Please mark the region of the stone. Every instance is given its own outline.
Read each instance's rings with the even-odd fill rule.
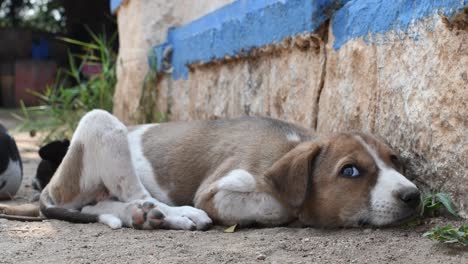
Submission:
[[[258,254],[256,258],[258,260],[265,260],[266,259],[266,255],[262,254]]]

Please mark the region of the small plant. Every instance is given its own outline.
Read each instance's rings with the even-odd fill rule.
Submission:
[[[432,239],[437,240],[444,243],[455,243],[460,244],[464,246],[468,246],[468,226],[462,226],[457,229],[457,228],[450,225],[446,225],[448,226],[434,228],[430,231],[425,233],[423,236]]]
[[[459,216],[456,209],[454,204],[451,199],[447,194],[439,192],[437,193],[432,192],[424,195],[421,200],[421,205],[422,203],[421,209],[419,215],[416,216],[406,221],[406,225],[411,226],[416,226],[420,225],[424,223],[424,218],[433,217],[439,214],[441,209],[444,208],[451,214],[456,217],[460,217]]]
[[[93,41],[88,43],[66,38],[60,38],[65,42],[82,47],[85,54],[71,54],[69,51],[69,69],[63,69],[59,70],[54,86],[48,87],[43,93],[31,92],[40,99],[41,105],[34,107],[26,107],[22,103],[23,116],[15,116],[23,122],[19,130],[34,132],[37,131],[47,131],[42,141],[46,142],[57,139],[70,138],[80,119],[86,112],[97,108],[112,111],[114,89],[116,82],[116,74],[115,70],[116,54],[111,48],[116,35],[109,38],[105,34],[97,35],[89,31]],[[82,73],[82,68],[87,65],[97,65],[100,69],[96,74],[85,78]]]
[[[458,213],[452,200],[447,194],[438,192],[440,193],[430,193],[424,196],[422,200],[422,206],[420,215],[423,217],[429,217],[427,216],[433,217],[437,213],[440,208],[444,208],[451,214],[456,217],[459,217]]]
[[[451,214],[456,217],[459,217],[455,206],[450,196],[444,193],[438,192],[440,193],[430,193],[425,195],[422,199],[422,205],[420,215],[419,217],[408,222],[409,225],[421,224],[423,219],[427,217],[433,217],[438,214],[440,209],[444,208]],[[468,247],[468,226],[462,226],[458,228],[449,225],[442,227],[436,227],[429,231],[423,234],[423,236],[445,243],[457,243]]]
[[[148,72],[146,73],[142,84],[140,97],[139,99],[138,110],[133,118],[139,123],[155,123],[167,122],[168,118],[167,113],[159,112],[155,111],[156,107],[157,94],[157,90],[155,87],[157,80],[158,75],[157,70],[156,56],[152,52],[149,57],[150,59],[150,66]]]

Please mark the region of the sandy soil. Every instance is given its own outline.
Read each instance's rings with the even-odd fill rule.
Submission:
[[[215,227],[207,232],[187,231],[169,231],[165,230],[145,231],[129,229],[112,230],[102,224],[73,224],[52,220],[41,222],[19,222],[0,219],[0,263],[439,263],[468,263],[468,249],[441,244],[422,237],[423,232],[437,225],[453,224],[460,225],[461,221],[437,218],[422,226],[377,229],[371,228],[338,229],[290,228],[241,229],[233,233],[223,233],[224,227]],[[25,176],[22,187],[12,203],[25,203],[34,195],[30,184],[38,162],[37,149],[37,139],[31,138],[25,133],[14,132],[24,162]],[[0,113],[0,121],[12,130],[16,124],[3,109]],[[468,221],[464,220],[465,226]]]

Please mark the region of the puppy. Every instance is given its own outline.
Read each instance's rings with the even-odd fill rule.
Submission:
[[[66,139],[53,141],[40,148],[38,153],[41,158],[41,160],[36,171],[36,175],[33,180],[32,185],[35,190],[41,191],[47,185],[62,161],[68,149],[70,142],[68,139]]]
[[[94,110],[83,117],[71,141],[69,149],[56,173],[41,194],[40,209],[45,217],[66,220],[72,222],[101,222],[113,228],[130,227],[145,229],[167,228],[171,229],[204,230],[213,222],[224,225],[239,224],[244,225],[257,224],[269,226],[283,225],[297,220],[305,225],[318,226],[357,226],[365,223],[380,226],[399,222],[416,213],[420,198],[419,189],[402,175],[402,169],[397,154],[383,142],[366,133],[343,133],[320,136],[309,130],[296,125],[269,118],[257,117],[248,117],[226,120],[183,122],[144,125],[126,128],[117,118],[104,111]]]
[[[5,127],[0,124],[0,199],[11,199],[15,195],[19,188],[21,184],[22,180],[22,163],[18,149],[15,141],[8,133]]]

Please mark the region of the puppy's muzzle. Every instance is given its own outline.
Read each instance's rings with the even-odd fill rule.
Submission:
[[[404,187],[396,192],[397,198],[405,205],[409,208],[412,209],[417,209],[420,204],[420,200],[421,200],[420,196],[420,192],[417,188],[411,187]]]

